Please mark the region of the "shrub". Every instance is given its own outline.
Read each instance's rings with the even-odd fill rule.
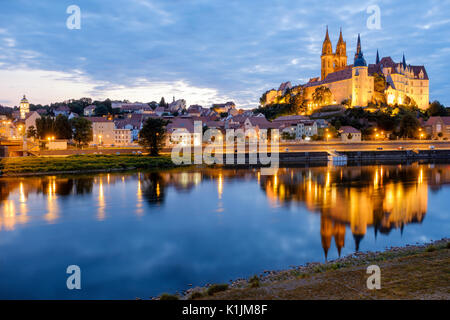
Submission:
[[[256,275],[255,275],[249,279],[249,284],[251,288],[256,288],[260,287],[260,280],[258,276]]]
[[[426,252],[431,252],[436,251],[436,247],[435,247],[432,245],[431,245],[427,247]]]
[[[164,293],[160,296],[160,300],[179,300],[179,297],[177,295],[167,294],[169,293]]]
[[[202,298],[204,295],[204,293],[199,291],[196,291],[194,292],[190,295],[188,299],[191,300]]]
[[[207,294],[211,296],[219,292],[228,290],[228,284],[215,284],[211,286],[207,289]]]

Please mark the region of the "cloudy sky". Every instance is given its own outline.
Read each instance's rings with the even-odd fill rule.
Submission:
[[[450,68],[450,1],[415,0],[411,1],[382,0],[376,1],[232,0],[52,0],[0,0],[0,105],[16,106],[24,92],[32,103],[46,103],[87,96],[97,99],[123,99],[146,102],[160,99],[185,98],[188,105],[197,103],[207,106],[213,102],[235,101],[238,106],[255,107],[262,93],[286,80],[298,85],[320,74],[320,53],[326,25],[329,26],[331,41],[335,46],[342,25],[350,65],[355,50],[357,34],[361,33],[363,51],[367,62],[374,63],[377,47],[382,56],[390,56],[396,61],[400,61],[403,51],[409,64],[425,65],[430,78],[430,99],[450,105],[450,84],[448,75]],[[70,15],[66,11],[70,5],[77,5],[81,10],[81,29],[68,30],[65,22]],[[379,5],[381,16],[381,29],[368,28],[367,21],[372,14],[366,9],[373,4]]]

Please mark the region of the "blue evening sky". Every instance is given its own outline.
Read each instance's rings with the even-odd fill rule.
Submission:
[[[430,79],[430,99],[450,105],[448,73],[450,69],[450,1],[397,1],[391,0],[369,1],[351,1],[222,0],[69,0],[40,1],[24,0],[0,0],[0,104],[12,106],[17,105],[22,95],[26,93],[31,103],[44,103],[88,96],[98,99],[108,98],[147,102],[160,99],[185,98],[188,105],[198,103],[207,106],[214,102],[235,101],[239,107],[256,107],[262,93],[268,89],[275,88],[284,81],[300,84],[320,74],[320,52],[327,24],[332,42],[335,48],[341,25],[347,45],[348,64],[353,63],[357,34],[361,33],[362,47],[366,60],[373,64],[378,47],[381,56],[390,56],[398,62],[405,51],[407,64],[425,65]],[[67,7],[74,4],[81,8],[81,30],[70,30],[66,27]],[[373,3],[381,8],[381,29],[368,29],[366,22],[370,15],[366,10]]]

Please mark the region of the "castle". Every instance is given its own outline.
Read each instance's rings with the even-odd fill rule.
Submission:
[[[321,106],[314,102],[313,95],[316,89],[323,86],[329,89],[332,94],[332,100],[328,104],[340,104],[347,100],[350,107],[365,106],[384,95],[385,100],[388,105],[401,105],[413,101],[422,109],[427,109],[429,105],[429,79],[424,66],[414,66],[406,64],[406,60],[404,54],[402,62],[394,62],[391,57],[385,57],[380,60],[378,50],[375,64],[367,64],[363,54],[360,35],[358,35],[356,51],[352,65],[347,65],[347,54],[346,43],[343,38],[341,29],[335,52],[334,52],[327,28],[322,47],[321,62],[321,73],[320,77],[313,78],[303,85],[292,87],[289,82],[283,83],[278,90],[267,91],[265,104],[280,102],[287,89],[295,93],[303,89],[308,108],[312,110]],[[375,92],[375,74],[384,75],[386,82],[385,92]]]

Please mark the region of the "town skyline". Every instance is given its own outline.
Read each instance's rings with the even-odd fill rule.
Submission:
[[[0,57],[0,79],[4,85],[0,89],[0,104],[11,107],[17,106],[24,93],[33,104],[46,104],[84,97],[101,100],[159,101],[161,96],[170,101],[173,97],[185,99],[188,105],[197,104],[206,106],[233,100],[239,108],[256,108],[261,94],[285,81],[303,85],[320,71],[320,62],[317,58],[321,50],[324,27],[329,26],[331,42],[336,44],[340,26],[349,45],[356,42],[357,33],[361,33],[367,63],[374,63],[377,48],[381,56],[391,56],[394,61],[400,61],[404,52],[408,63],[424,64],[430,77],[430,101],[438,100],[447,106],[450,101],[446,93],[450,88],[444,72],[450,62],[450,42],[445,36],[446,27],[450,22],[444,15],[446,4],[430,1],[406,7],[387,1],[379,3],[381,11],[381,29],[368,29],[366,25],[368,3],[361,4],[356,2],[331,10],[328,5],[300,7],[281,2],[266,4],[254,9],[254,4],[245,4],[238,8],[232,4],[204,4],[188,18],[175,5],[154,1],[133,1],[125,10],[123,2],[114,6],[94,5],[81,0],[81,30],[66,29],[66,7],[70,4],[42,5],[42,10],[33,10],[34,3],[29,3],[24,11],[18,10],[19,3],[5,5],[0,16],[3,22],[0,26],[0,45],[4,53]],[[242,12],[253,13],[261,19],[248,21],[242,17]],[[219,14],[215,27],[205,28],[213,23],[210,17],[222,10],[227,14]],[[194,4],[186,3],[181,8],[188,11]],[[113,35],[119,35],[126,41],[116,42]],[[350,58],[354,53],[352,44],[347,51]],[[128,22],[125,26],[119,22],[126,18]],[[408,21],[417,21],[413,26]]]

